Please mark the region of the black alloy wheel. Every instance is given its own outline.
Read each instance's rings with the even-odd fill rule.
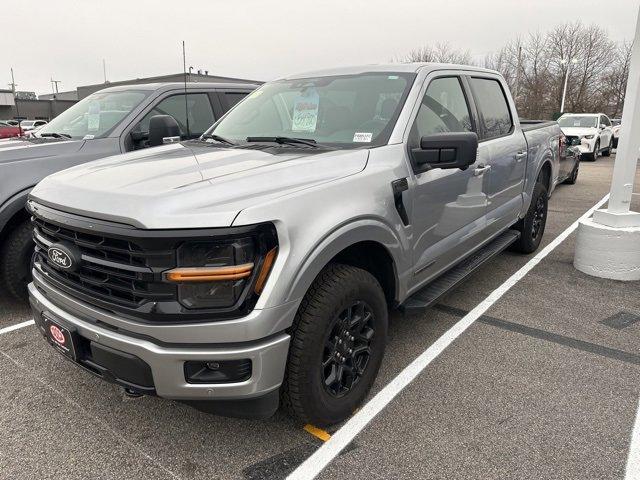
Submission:
[[[339,398],[345,395],[358,384],[368,365],[371,355],[371,345],[375,332],[374,328],[375,322],[374,315],[370,307],[362,301],[357,301],[341,312],[333,321],[333,326],[325,343],[322,361],[322,378],[325,390],[332,396]]]

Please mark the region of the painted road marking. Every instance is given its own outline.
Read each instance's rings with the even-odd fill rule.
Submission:
[[[34,320],[29,320],[24,322],[23,322],[0,329],[0,335],[29,326],[35,324]]]
[[[609,199],[608,193],[604,198],[586,212],[509,278],[430,346],[383,388],[353,416],[326,442],[300,465],[293,473],[288,476],[288,480],[308,480],[316,477],[367,425],[376,416],[435,359],[495,303],[559,245],[572,233],[576,230],[580,221],[589,217]],[[630,477],[626,480],[637,480],[637,477]]]
[[[632,432],[626,468],[625,480],[640,480],[640,402],[639,400],[634,427]]]
[[[313,425],[309,424],[308,424],[303,427],[307,432],[308,432],[318,438],[324,442],[328,441],[331,437],[331,436],[328,432]]]

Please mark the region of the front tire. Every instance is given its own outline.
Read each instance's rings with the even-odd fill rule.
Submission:
[[[293,416],[302,422],[322,426],[332,425],[349,417],[366,397],[375,379],[383,357],[386,343],[388,316],[386,300],[380,284],[369,272],[356,267],[340,264],[329,264],[318,276],[306,294],[296,315],[291,331],[292,337],[285,377],[281,392],[282,405]]]
[[[32,228],[30,222],[25,221],[13,229],[8,235],[0,250],[0,281],[11,295],[16,298],[22,300],[27,299],[27,285],[31,280],[31,260],[34,249],[34,245],[32,237]]]
[[[518,240],[512,246],[512,250],[526,254],[532,253],[538,249],[545,229],[548,209],[548,192],[546,187],[538,181],[535,185],[530,206],[524,219],[520,220],[515,227],[521,234]]]

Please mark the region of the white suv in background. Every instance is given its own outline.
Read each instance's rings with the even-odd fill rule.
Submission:
[[[577,146],[582,154],[582,158],[594,161],[600,153],[604,156],[609,156],[614,147],[613,143],[614,139],[611,120],[605,114],[564,114],[557,120],[564,134],[567,138],[567,143],[572,146]]]

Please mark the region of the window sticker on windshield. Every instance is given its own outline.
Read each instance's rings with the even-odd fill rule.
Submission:
[[[574,121],[574,125],[572,126],[576,127],[580,127],[581,126],[581,122],[579,121]]]
[[[96,137],[92,134],[87,134],[83,137],[83,141],[84,140],[94,139]]]
[[[356,132],[355,134],[354,132],[353,142],[357,142],[364,143],[371,142],[372,138],[372,133],[370,132]]]
[[[95,131],[99,130],[100,120],[100,104],[94,101],[90,104],[88,109],[87,124],[87,131]]]
[[[305,90],[302,94],[295,99],[291,131],[298,132],[315,132],[317,124],[319,105],[319,96],[316,90],[311,88]]]

